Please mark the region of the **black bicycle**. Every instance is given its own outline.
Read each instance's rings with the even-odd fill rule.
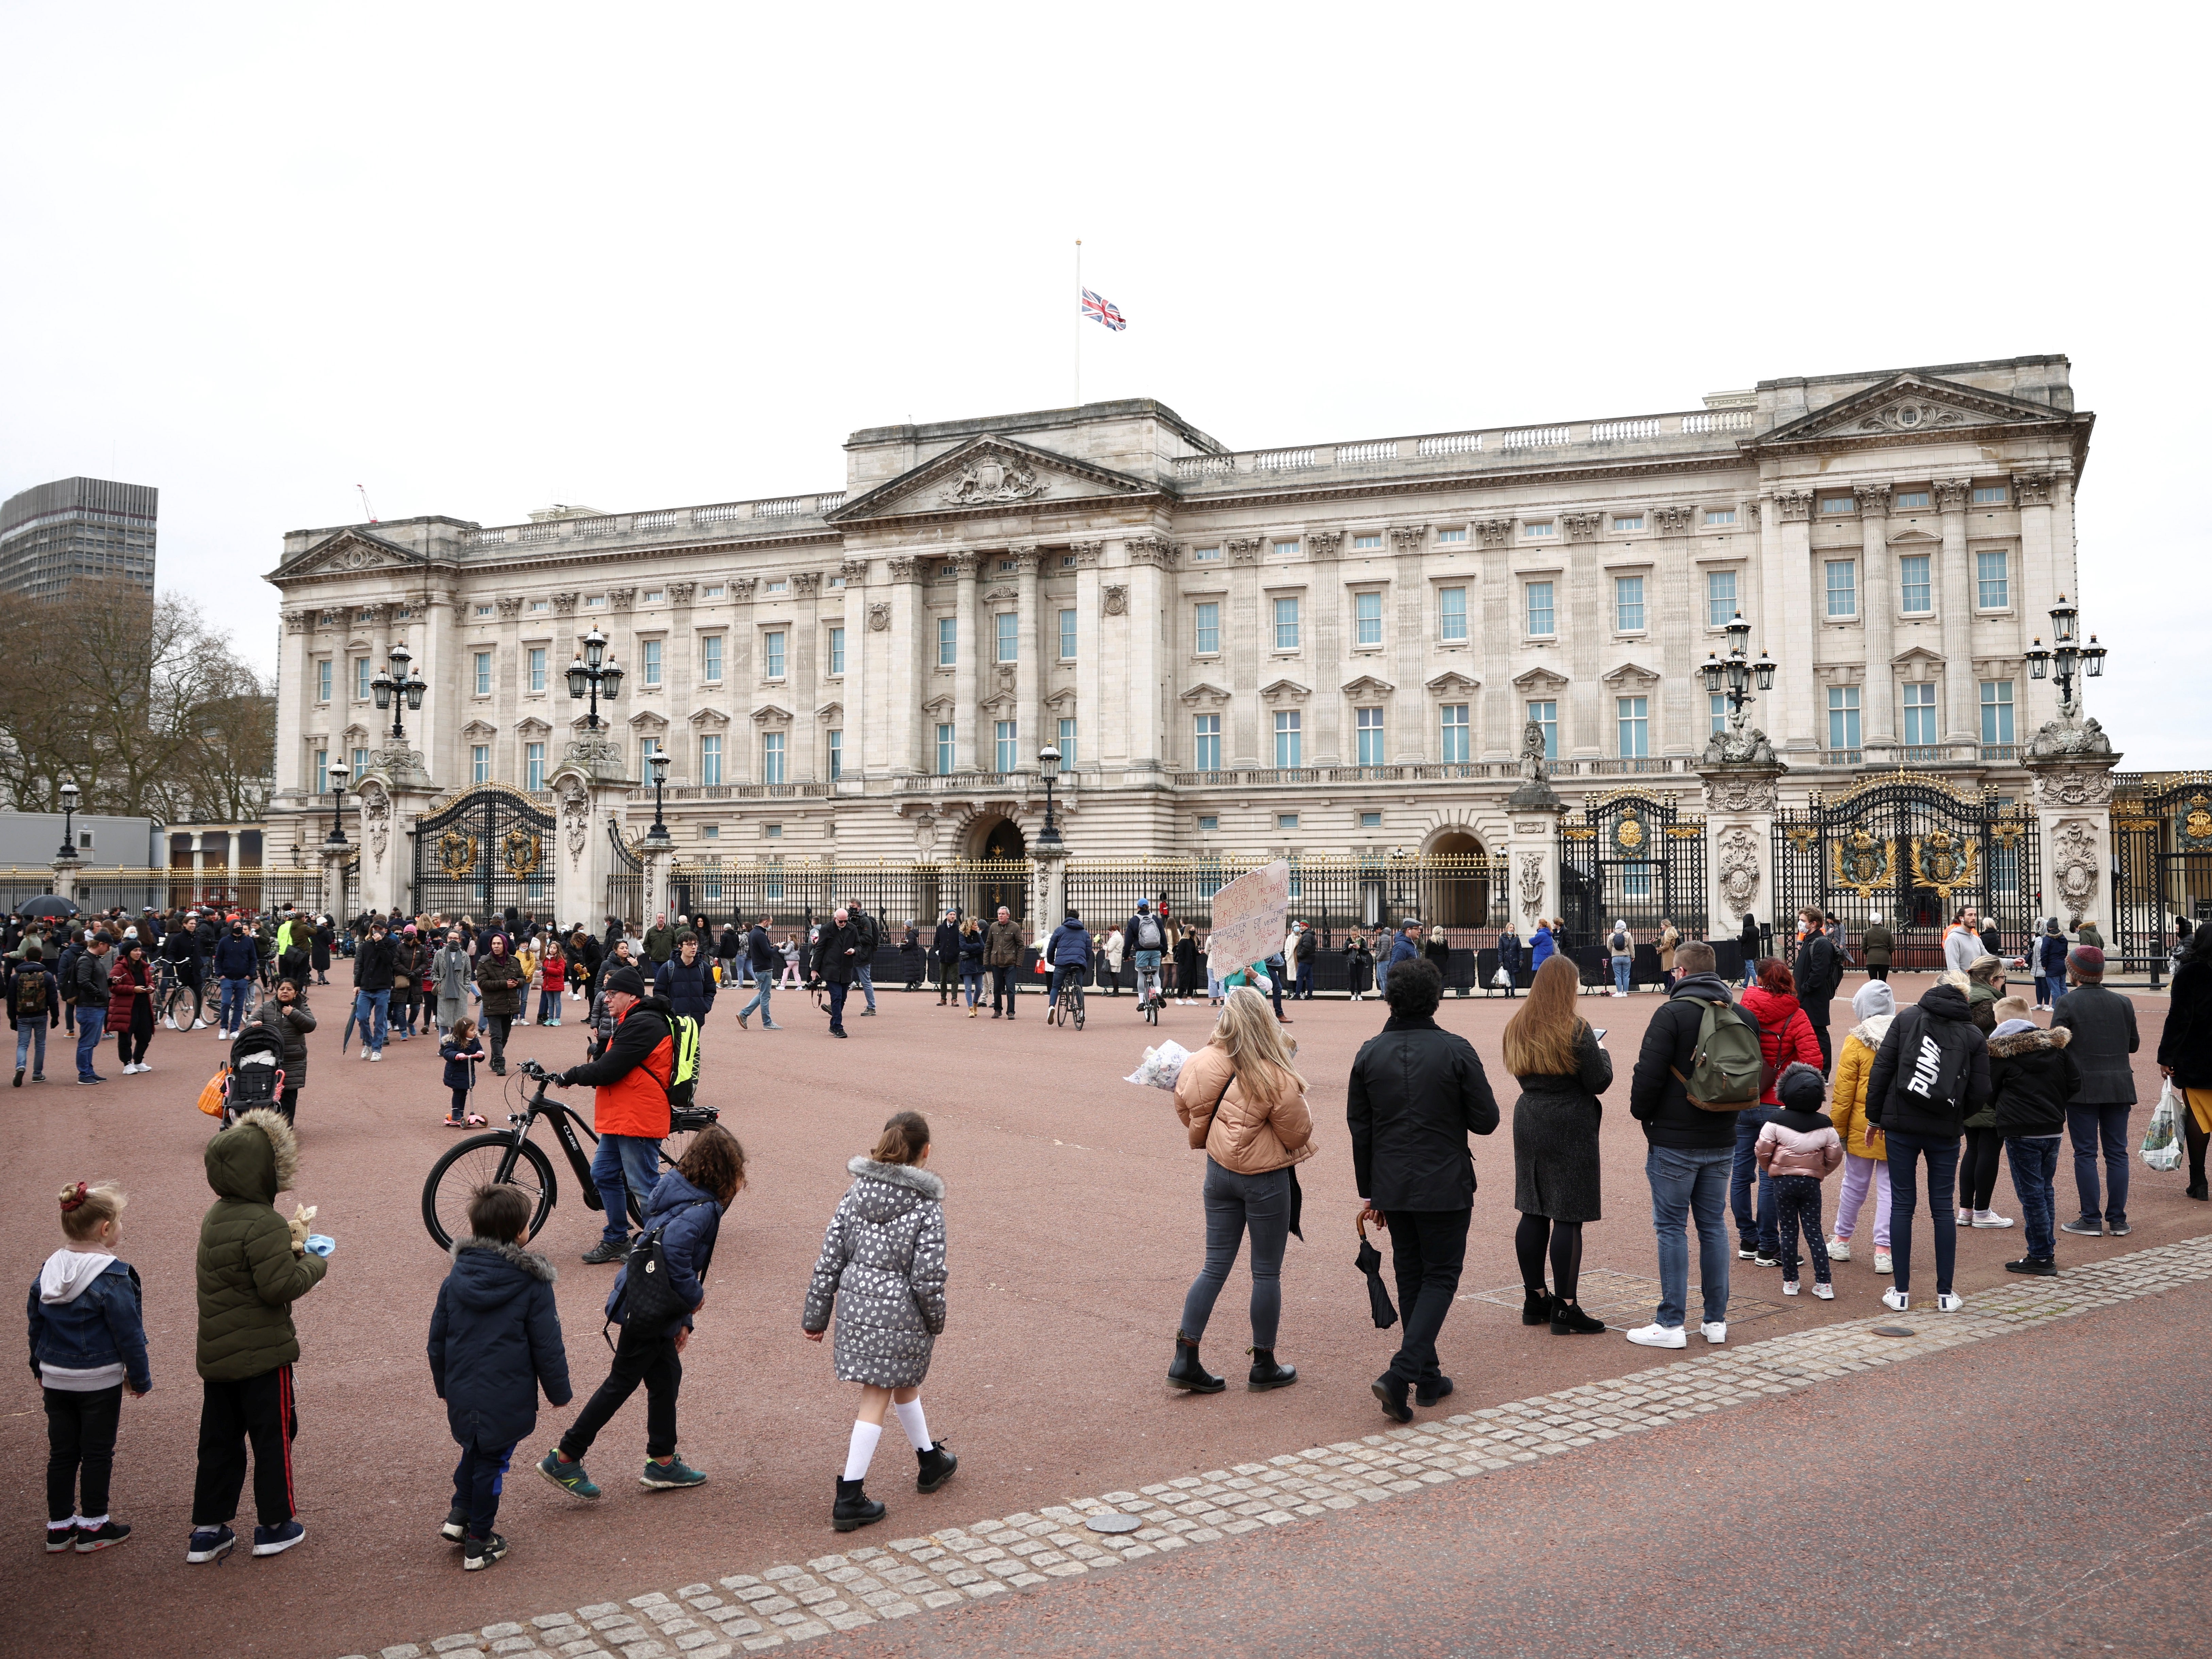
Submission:
[[[1085,1022],[1084,1001],[1076,975],[1069,974],[1061,983],[1047,1013],[1047,1023],[1060,1024],[1063,1029],[1071,1024],[1076,1029],[1081,1030]]]
[[[424,1185],[421,1210],[427,1230],[441,1249],[449,1249],[454,1237],[466,1235],[468,1203],[478,1187],[495,1183],[514,1184],[532,1199],[533,1208],[529,1230],[533,1238],[541,1233],[557,1201],[557,1183],[551,1158],[529,1137],[540,1118],[549,1121],[574,1174],[587,1208],[604,1212],[604,1203],[590,1175],[592,1155],[585,1143],[595,1148],[599,1138],[587,1121],[569,1105],[546,1097],[551,1074],[533,1060],[519,1062],[520,1078],[507,1080],[511,1092],[524,1079],[535,1085],[519,1111],[508,1114],[509,1127],[470,1137],[452,1146],[432,1167]],[[672,1133],[659,1148],[661,1164],[673,1168],[696,1133],[718,1121],[716,1109],[697,1106],[672,1109]],[[642,1223],[638,1195],[630,1193],[627,1202],[631,1222]]]

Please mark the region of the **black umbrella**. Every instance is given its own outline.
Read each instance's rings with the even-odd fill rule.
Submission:
[[[1356,1228],[1361,1239],[1355,1265],[1365,1275],[1374,1322],[1377,1329],[1387,1329],[1397,1322],[1397,1313],[1380,1276],[1382,1256],[1367,1238],[1364,1231],[1364,1217],[1356,1218]]]
[[[78,907],[70,900],[58,895],[47,894],[33,899],[17,908],[18,914],[27,917],[70,917],[79,914]]]

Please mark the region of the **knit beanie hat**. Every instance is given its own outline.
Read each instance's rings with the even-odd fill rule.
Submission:
[[[621,992],[641,998],[645,994],[644,983],[639,972],[634,968],[625,966],[617,968],[607,975],[604,988],[610,994]]]
[[[2105,952],[2096,946],[2075,945],[2068,951],[2067,964],[2081,978],[2087,980],[2100,980],[2105,970]]]
[[[1825,1103],[1826,1081],[1820,1070],[1802,1062],[1793,1062],[1784,1072],[1776,1085],[1777,1097],[1787,1109],[1810,1114],[1820,1113]]]

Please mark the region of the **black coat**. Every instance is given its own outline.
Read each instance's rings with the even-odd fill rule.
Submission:
[[[856,967],[863,959],[860,932],[849,921],[841,927],[833,921],[822,924],[812,957],[811,973],[826,982],[849,985],[854,981]]]
[[[1747,969],[1755,963],[1760,956],[1761,939],[1759,928],[1753,915],[1746,915],[1738,938]]]
[[[1869,1073],[1865,1107],[1869,1121],[1883,1130],[1955,1139],[1962,1133],[1964,1119],[1979,1110],[1990,1099],[1990,1070],[1986,1039],[1971,1021],[1966,994],[1949,984],[1937,983],[1914,1005],[1898,1012],[1883,1039]]]
[[[931,951],[936,960],[941,964],[948,967],[954,963],[961,952],[961,936],[957,928],[952,923],[941,921],[936,926],[933,936]]]
[[[755,973],[780,973],[785,964],[781,952],[765,927],[757,924],[746,934],[746,962],[749,969]]]
[[[453,1267],[441,1287],[430,1325],[428,1353],[435,1390],[447,1404],[449,1425],[457,1442],[485,1449],[504,1449],[535,1432],[539,1390],[555,1407],[569,1404],[572,1392],[553,1287],[556,1273],[545,1257],[507,1243],[466,1237],[452,1246]]]
[[[1735,1113],[1702,1110],[1689,1102],[1684,1080],[1693,1068],[1698,1038],[1708,1001],[1735,1002],[1728,986],[1715,974],[1680,975],[1665,1003],[1652,1014],[1643,1038],[1631,1081],[1630,1114],[1643,1125],[1648,1145],[1684,1150],[1711,1150],[1732,1147],[1735,1143]]]
[[[2130,1057],[2140,1048],[2140,1036],[2132,1000],[2100,985],[2081,985],[2067,991],[2052,1012],[2051,1027],[2070,1032],[2069,1060],[2078,1068],[2079,1085],[2073,1100],[2081,1105],[2133,1104],[2137,1097]],[[2172,1032],[2183,981],[2179,975],[2172,982],[2174,993],[2166,1017],[2166,1032]],[[2160,1064],[2169,1064],[2165,1059],[2162,1038]],[[2203,1074],[2212,1082],[2212,1068]]]
[[[1476,1185],[1468,1135],[1493,1133],[1500,1115],[1480,1058],[1470,1042],[1426,1018],[1404,1022],[1395,1018],[1356,1054],[1347,1087],[1347,1115],[1358,1194],[1381,1211],[1445,1212],[1470,1209]]]
[[[331,957],[332,935],[331,928],[325,924],[318,924],[313,931],[310,951],[311,968],[318,974],[327,974]]]
[[[392,990],[398,950],[389,934],[380,939],[367,938],[360,945],[355,960],[354,982],[356,988],[373,992]]]
[[[2172,1068],[2173,1084],[2184,1087],[2212,1087],[2212,963],[2201,943],[2180,959],[2171,983],[2169,1001],[2156,1058],[2159,1066]],[[2079,992],[2069,992],[2059,1005],[2062,1009]]]
[[[2071,1034],[2064,1026],[2054,1024],[2053,1029],[2025,1031],[1989,1039],[1990,1072],[1994,1099],[1994,1127],[2002,1137],[2050,1137],[2060,1135],[2066,1127],[2066,1108],[2081,1089],[2081,1075],[2069,1048]]]
[[[1830,1022],[1830,1004],[1842,977],[1841,958],[1832,942],[1823,933],[1810,933],[1799,948],[1792,970],[1799,1005],[1812,1025],[1826,1027]]]
[[[654,977],[652,994],[665,1001],[673,1013],[702,1020],[710,1013],[716,990],[710,962],[704,954],[696,955],[690,968],[683,964],[680,952],[659,968]]]

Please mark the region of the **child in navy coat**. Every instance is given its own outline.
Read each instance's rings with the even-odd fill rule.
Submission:
[[[539,1389],[554,1407],[569,1403],[572,1394],[553,1289],[556,1272],[543,1255],[525,1251],[532,1202],[520,1188],[502,1182],[477,1188],[468,1206],[471,1235],[452,1245],[453,1266],[441,1289],[430,1326],[428,1352],[434,1387],[447,1406],[449,1425],[462,1450],[455,1470],[453,1502],[441,1531],[447,1541],[463,1543],[465,1571],[486,1569],[507,1553],[507,1542],[494,1530],[504,1474],[517,1443],[535,1431]]]
[[[440,1049],[445,1063],[443,1081],[452,1092],[451,1106],[444,1124],[449,1127],[483,1127],[486,1121],[482,1115],[468,1112],[468,1100],[475,1081],[474,1064],[484,1059],[484,1048],[477,1036],[476,1022],[465,1016],[454,1022]]]

